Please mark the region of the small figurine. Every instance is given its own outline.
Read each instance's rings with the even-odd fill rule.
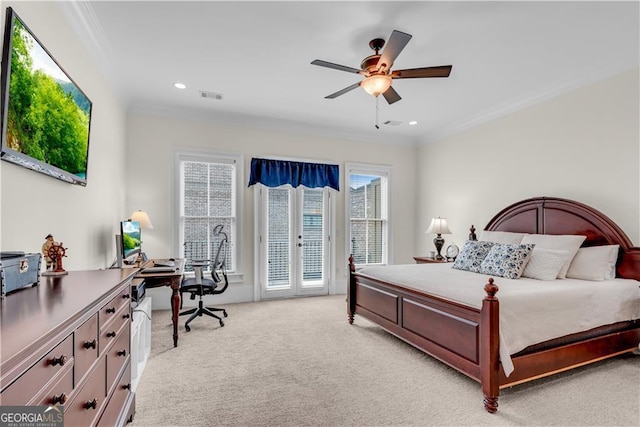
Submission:
[[[48,234],[45,239],[46,239],[42,247],[42,253],[46,261],[46,271],[52,271],[54,268],[54,259],[49,256],[49,250],[55,242],[53,236],[50,234]]]
[[[53,236],[50,234],[46,236],[46,240],[42,247],[42,251],[46,261],[46,271],[41,274],[44,275],[62,275],[67,273],[62,266],[62,258],[66,256],[66,248],[64,247],[62,242],[55,242]]]

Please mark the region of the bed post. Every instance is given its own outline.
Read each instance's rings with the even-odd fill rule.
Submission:
[[[348,320],[350,324],[353,324],[355,312],[355,294],[356,282],[354,274],[355,272],[355,267],[354,260],[352,255],[350,255],[349,260],[349,280],[347,292],[347,302]]]
[[[494,279],[489,277],[489,282],[485,285],[484,289],[487,295],[483,300],[481,312],[480,333],[480,359],[481,381],[483,393],[483,403],[486,410],[491,413],[496,413],[498,406],[499,384],[499,302],[495,295],[498,291],[498,286],[494,284]]]

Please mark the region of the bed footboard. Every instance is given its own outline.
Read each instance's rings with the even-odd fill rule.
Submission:
[[[353,258],[349,258],[350,273],[347,300],[348,321],[352,324],[357,314],[375,323],[402,340],[434,357],[482,384],[485,409],[492,413],[497,411],[499,390],[499,357],[498,300],[495,296],[498,289],[491,278],[485,288],[487,295],[480,310],[476,308],[442,298],[356,274]]]

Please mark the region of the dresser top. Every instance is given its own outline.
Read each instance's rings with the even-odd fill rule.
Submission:
[[[16,362],[13,358],[39,342],[45,343],[59,333],[74,327],[74,322],[82,321],[85,316],[89,316],[100,308],[99,305],[108,301],[102,301],[138,272],[138,268],[79,271],[71,271],[61,276],[41,276],[39,285],[18,290],[8,295],[2,300],[0,308],[0,370],[4,376],[4,368]]]

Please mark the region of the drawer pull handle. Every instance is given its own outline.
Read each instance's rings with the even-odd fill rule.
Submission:
[[[54,395],[52,399],[52,403],[53,405],[58,404],[64,405],[68,399],[68,396],[64,393],[59,394],[61,395],[56,396]]]
[[[108,308],[106,309],[106,313],[109,314],[115,313],[116,310],[115,307],[111,307],[113,308]]]
[[[66,355],[60,355],[62,356],[51,358],[50,364],[53,366],[59,365],[62,366],[67,362],[68,358]]]
[[[128,314],[124,314],[123,317],[123,319],[129,319],[130,317],[130,315]]]
[[[97,345],[97,340],[95,339],[91,340],[93,341],[88,341],[83,344],[85,345],[83,345],[85,349],[92,349],[90,348],[96,349]]]
[[[130,295],[129,294],[125,294],[121,297],[124,299],[129,299],[130,297]]]
[[[118,357],[119,356],[126,356],[127,352],[126,349],[124,349],[117,352]]]
[[[112,332],[109,332],[105,335],[108,337],[112,338],[116,336],[116,332],[114,331],[110,331]]]
[[[124,389],[129,389],[130,391],[131,387],[131,384],[129,383],[125,384],[121,387]]]
[[[97,407],[97,399],[94,398],[93,400],[89,401],[88,401],[84,404],[84,408],[88,410],[89,409],[96,409]]]

